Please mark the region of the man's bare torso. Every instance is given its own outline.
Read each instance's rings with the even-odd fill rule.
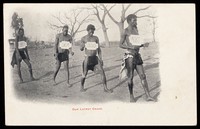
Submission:
[[[99,46],[99,41],[97,36],[91,36],[91,37],[87,35],[83,37],[81,41],[82,41],[82,43],[86,44],[88,42],[96,42]],[[94,50],[88,50],[86,47],[85,49],[85,54],[88,56],[96,56],[98,49]]]

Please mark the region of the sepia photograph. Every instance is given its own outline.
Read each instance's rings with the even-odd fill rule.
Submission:
[[[158,125],[162,124],[166,125],[170,124],[175,125],[181,124],[192,125],[196,125],[196,76],[195,19],[195,4],[165,4],[107,3],[89,3],[85,4],[81,3],[45,4],[14,4],[4,3],[4,39],[5,111],[5,117],[6,125]]]

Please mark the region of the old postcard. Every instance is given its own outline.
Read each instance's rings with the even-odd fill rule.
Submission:
[[[87,4],[54,4],[14,4],[4,3],[4,41],[5,91],[5,117],[6,125],[132,125],[197,125],[196,66],[196,33],[195,10],[195,4],[143,4],[127,3],[119,4],[111,3],[99,4],[95,3]]]

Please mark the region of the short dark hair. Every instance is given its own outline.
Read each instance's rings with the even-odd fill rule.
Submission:
[[[64,29],[65,28],[69,28],[69,26],[68,25],[64,25],[63,28]]]
[[[129,14],[127,17],[127,23],[129,23],[131,19],[136,19],[138,17],[134,14]]]
[[[95,30],[95,26],[91,24],[90,23],[87,27],[87,31],[92,30],[90,29]]]
[[[24,29],[23,28],[19,28],[17,32],[18,35],[19,33],[20,30],[24,32]]]

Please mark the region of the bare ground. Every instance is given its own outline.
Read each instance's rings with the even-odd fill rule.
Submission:
[[[17,73],[17,67],[12,68],[13,88],[15,88],[17,98],[22,101],[26,101],[52,103],[61,103],[59,104],[90,102],[95,103],[110,102],[114,101],[129,102],[129,95],[128,88],[126,80],[120,81],[118,76],[120,69],[121,65],[121,61],[123,54],[123,50],[118,47],[102,48],[103,57],[104,61],[104,68],[107,80],[108,89],[109,88],[113,89],[113,93],[105,93],[101,82],[101,78],[100,74],[96,74],[91,71],[88,72],[87,78],[85,84],[86,92],[80,92],[81,66],[84,57],[83,52],[79,50],[79,47],[74,47],[75,56],[70,57],[70,83],[74,85],[70,88],[67,87],[66,84],[65,72],[62,65],[56,79],[59,85],[53,86],[52,76],[53,78],[53,72],[55,68],[55,60],[53,54],[53,48],[37,49],[29,49],[29,53],[33,69],[34,77],[38,80],[34,81],[29,81],[29,74],[28,69],[24,61],[21,66],[22,75],[25,82],[19,85],[19,79]],[[141,49],[141,54],[144,62],[144,66],[150,91],[150,93],[154,98],[158,98],[160,91],[159,61],[159,54],[158,47],[157,43],[154,43],[149,46],[149,48]],[[134,95],[138,102],[145,102],[145,94],[136,71],[135,70],[134,83]],[[12,57],[13,50],[11,50],[11,55]]]

